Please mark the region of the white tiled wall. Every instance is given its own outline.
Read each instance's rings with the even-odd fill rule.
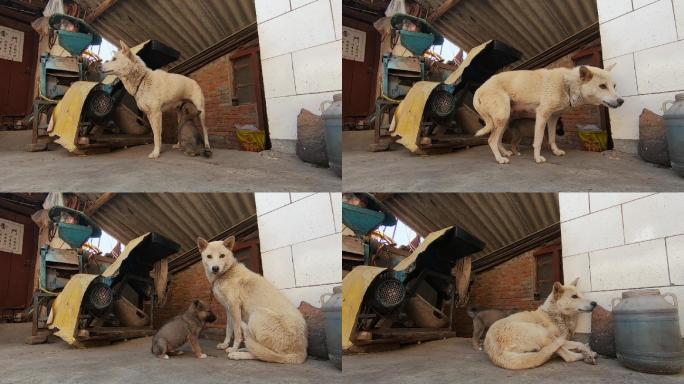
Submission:
[[[684,92],[684,68],[681,64],[684,60],[684,0],[597,0],[604,64],[617,64],[613,72],[613,77],[617,85],[617,91],[625,100],[625,104],[620,108],[610,111],[612,134],[620,148],[626,150],[636,150],[636,145],[627,145],[634,142],[639,138],[638,121],[643,109],[647,108],[661,115],[663,101],[672,100],[675,94]]]
[[[298,306],[301,301],[306,301],[315,306],[320,307],[320,295],[332,292],[332,288],[341,284],[341,225],[339,221],[341,216],[341,193],[255,193],[263,271],[265,277],[279,289]]]
[[[563,270],[566,283],[580,277],[579,285],[587,296],[606,308],[611,309],[611,298],[620,297],[622,291],[643,288],[658,288],[662,293],[673,292],[684,303],[684,219],[684,194],[678,193],[560,193],[559,198],[563,252]],[[590,330],[590,315],[582,315],[576,332],[587,334]],[[684,334],[684,306],[679,306],[680,325]]]
[[[294,151],[294,142],[297,138],[297,117],[302,107],[316,114],[321,114],[320,106],[323,101],[332,100],[334,94],[341,92],[342,84],[341,55],[341,14],[342,0],[256,0],[255,5],[257,18],[265,94],[270,135],[274,148],[283,151]]]

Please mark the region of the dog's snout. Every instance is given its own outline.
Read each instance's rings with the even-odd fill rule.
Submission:
[[[591,308],[595,308],[597,305],[598,304],[594,301],[593,301],[589,304],[593,307]]]
[[[620,98],[618,98],[617,101],[618,106],[622,106],[624,103],[624,99]]]
[[[209,312],[209,316],[208,314],[206,321],[212,323],[217,320],[216,316],[212,313],[214,312]]]
[[[212,270],[213,273],[217,273],[219,271],[219,267],[217,266],[212,266],[211,270]]]

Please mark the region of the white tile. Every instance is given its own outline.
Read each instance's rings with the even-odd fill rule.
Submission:
[[[332,8],[334,23],[336,39],[342,39],[342,0],[331,0],[331,4]]]
[[[677,236],[666,238],[667,252],[671,283],[678,285],[684,285],[684,235]],[[682,299],[684,304],[684,296]]]
[[[335,30],[329,0],[319,0],[259,24],[258,29],[261,57],[264,59],[307,48],[327,43],[335,40]]]
[[[336,233],[332,235],[296,244],[292,246],[296,286],[298,287],[323,284],[340,283],[342,278],[341,257],[342,252],[341,243],[341,233]]]
[[[286,205],[290,203],[290,197],[288,193],[267,193],[259,192],[254,194],[256,208],[257,210],[257,215],[262,215],[281,207]]]
[[[642,7],[653,3],[659,0],[632,0],[634,9],[637,9]]]
[[[323,101],[332,100],[333,95],[340,91],[331,92],[272,98],[266,100],[268,115],[270,139],[297,139],[297,117],[302,108],[307,109],[313,113],[320,114],[320,106]]]
[[[297,308],[303,300],[316,307],[321,308],[321,302],[320,300],[322,295],[328,293],[332,293],[334,287],[341,285],[339,282],[335,284],[323,285],[318,286],[302,287],[293,288],[281,290],[281,291]]]
[[[293,9],[295,9],[313,2],[317,0],[290,0],[292,8]]]
[[[255,7],[257,22],[260,23],[278,16],[290,11],[290,0],[255,0]]]
[[[317,46],[297,51],[292,54],[294,75],[297,94],[313,93],[340,90],[342,89],[342,74],[341,39],[330,43]]]
[[[684,69],[681,64],[684,60],[684,40],[649,49],[635,53],[635,65],[638,82],[639,92],[643,94],[674,91],[684,89]]]
[[[335,223],[335,228],[336,232],[342,232],[342,194],[338,192],[330,193],[333,212]]]
[[[664,93],[626,97],[623,98],[625,101],[624,105],[617,109],[609,109],[612,135],[614,139],[624,139],[639,140],[639,118],[644,108],[648,109],[657,114],[663,114],[662,107],[663,102],[667,100],[673,100],[675,95],[682,92],[672,92],[668,93]]]
[[[294,202],[300,200],[309,196],[313,195],[315,193],[290,193],[291,198],[292,202]]]
[[[588,252],[563,258],[563,268],[564,284],[568,284],[576,278],[579,278],[578,287],[582,292],[591,291],[591,283]]]
[[[584,253],[590,251],[612,247],[624,244],[620,207],[614,207],[595,213],[580,217],[576,219],[561,223],[561,231],[563,251],[563,255],[568,256]]]
[[[559,200],[560,220],[563,222],[585,215],[589,213],[589,202],[588,193],[580,192],[582,193],[559,193]]]
[[[603,57],[608,59],[675,41],[677,38],[671,0],[660,0],[660,1],[604,23],[600,25],[600,30],[602,45]],[[613,0],[602,0],[604,2]]]
[[[592,212],[595,212],[603,209],[621,204],[644,197],[649,195],[649,193],[590,193],[590,208]]]
[[[655,240],[590,252],[591,282],[592,289],[597,291],[669,285],[668,271],[664,238]]]
[[[334,221],[330,205],[329,194],[321,193],[293,203],[258,217],[260,244],[262,252],[301,242],[335,233]]]
[[[262,71],[265,96],[267,98],[296,95],[294,76],[292,68],[292,63],[291,52],[286,54],[267,59],[262,60]]]
[[[624,98],[626,96],[630,96],[638,94],[635,70],[634,69],[634,65],[633,52],[625,55],[610,59],[604,61],[604,68],[611,64],[615,64],[615,66],[611,71],[611,77],[616,86],[616,90],[617,94]]]
[[[292,255],[292,251],[290,246],[286,246],[284,247],[265,252],[262,252],[261,257],[263,273],[263,276],[277,288],[281,289],[286,288],[291,288],[296,286]]]
[[[684,234],[684,194],[678,193],[660,193],[622,205],[623,213],[624,229],[626,242],[630,243],[652,239],[677,235]]]
[[[676,24],[678,33],[678,37],[680,40],[684,39],[684,0],[673,0],[673,6],[675,14]]]
[[[599,18],[599,22],[604,22],[608,20],[612,19],[632,11],[632,4],[631,0],[597,0],[597,6]]]

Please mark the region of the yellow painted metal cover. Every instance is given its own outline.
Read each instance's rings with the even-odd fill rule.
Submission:
[[[63,290],[57,297],[52,307],[51,322],[47,325],[51,329],[57,329],[59,330],[54,334],[70,344],[77,344],[76,335],[78,328],[78,320],[83,298],[90,284],[99,275],[89,274],[75,274],[67,283]],[[130,241],[119,257],[103,272],[101,276],[106,277],[113,277],[117,274],[122,263],[129,255],[150,233],[147,233]]]
[[[392,136],[400,136],[398,142],[414,153],[419,150],[418,143],[420,136],[420,127],[426,103],[431,93],[441,83],[435,82],[421,81],[414,84],[405,97],[397,107],[394,117]],[[460,79],[464,71],[475,57],[483,50],[493,42],[491,40],[474,48],[469,52],[467,57],[463,62],[444,82],[447,85],[453,84]]]
[[[78,137],[78,129],[81,117],[83,106],[90,91],[99,83],[86,81],[77,81],[71,85],[63,97],[55,107],[52,117],[53,121],[53,129],[49,133],[50,136],[60,136],[55,142],[61,145],[69,151],[72,152],[76,149],[76,145]]]
[[[386,270],[386,268],[370,266],[357,266],[344,277],[342,284],[343,293],[342,316],[342,347],[344,351],[348,349],[354,344],[351,340],[352,334],[363,299],[368,288],[375,278],[381,273]]]

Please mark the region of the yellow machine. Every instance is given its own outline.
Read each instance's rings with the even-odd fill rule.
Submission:
[[[354,350],[353,346],[362,347],[377,344],[398,344],[437,339],[454,336],[452,316],[457,300],[456,278],[452,274],[452,269],[462,259],[483,249],[484,243],[460,228],[451,226],[429,234],[417,249],[410,255],[391,268],[364,265],[355,267],[343,279],[343,299],[342,342],[343,350]],[[448,308],[448,313],[443,312],[443,308]]]

